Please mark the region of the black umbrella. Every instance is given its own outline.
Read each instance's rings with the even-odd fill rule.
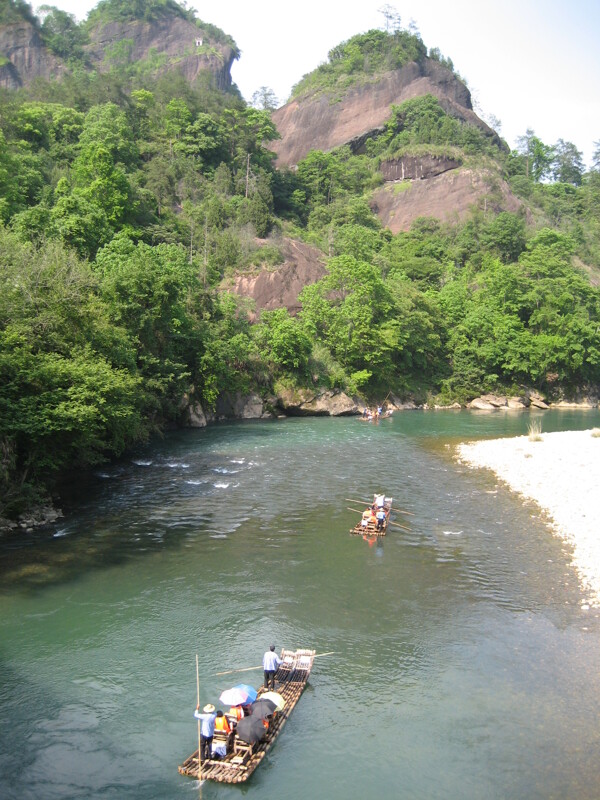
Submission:
[[[273,701],[269,699],[262,699],[260,698],[250,705],[250,714],[256,717],[265,718],[273,714],[277,707]]]
[[[263,740],[266,736],[267,732],[260,717],[256,716],[249,716],[239,720],[236,729],[236,734],[241,740],[250,744]]]

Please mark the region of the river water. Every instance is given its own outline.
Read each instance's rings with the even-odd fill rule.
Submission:
[[[197,781],[178,775],[177,767],[196,747],[196,653],[199,659],[201,703],[216,702],[220,691],[241,680],[259,685],[261,670],[220,678],[217,671],[258,665],[267,646],[308,647],[335,654],[316,659],[309,684],[273,749],[245,786],[202,785],[203,798],[357,798],[598,798],[600,781],[600,621],[597,610],[588,609],[564,543],[551,534],[534,505],[525,505],[484,471],[473,471],[453,461],[453,444],[473,438],[526,434],[530,414],[414,411],[374,424],[351,419],[317,418],[223,424],[205,430],[172,433],[129,460],[98,471],[76,494],[65,518],[52,528],[0,542],[0,796],[5,800],[102,798],[124,800],[193,798],[199,794]],[[373,545],[348,533],[359,515],[348,509],[380,489],[411,516],[398,513],[387,537]],[[599,427],[600,412],[546,412],[540,417],[544,431]]]

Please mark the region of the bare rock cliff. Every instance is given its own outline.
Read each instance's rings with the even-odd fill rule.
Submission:
[[[55,79],[59,78],[66,73],[66,66],[46,48],[37,30],[28,21],[24,21],[6,25],[0,25],[0,87],[8,89],[17,89],[30,83],[36,78]]]
[[[316,248],[300,241],[284,238],[280,245],[285,261],[275,269],[262,268],[257,274],[236,276],[231,291],[242,297],[251,298],[255,309],[250,318],[254,320],[261,311],[285,307],[294,316],[300,309],[298,296],[303,287],[319,281],[326,273],[323,254]]]
[[[164,62],[157,67],[157,72],[180,71],[189,82],[193,82],[200,73],[208,71],[213,74],[218,88],[225,90],[231,86],[231,66],[235,58],[234,50],[228,45],[211,42],[199,27],[187,20],[177,17],[165,17],[149,22],[136,20],[124,22],[114,21],[95,27],[90,33],[90,44],[87,48],[87,54],[93,67],[100,71],[108,70],[112,64],[106,57],[115,42],[122,41],[129,43],[128,61],[132,63],[143,60],[153,55]]]
[[[437,98],[446,112],[481,129],[491,138],[499,141],[496,133],[473,112],[469,90],[451,71],[434,60],[426,58],[422,63],[411,62],[401,69],[386,73],[375,82],[353,87],[342,98],[322,94],[295,99],[274,112],[273,119],[282,138],[271,144],[271,149],[276,153],[278,166],[291,166],[297,164],[311,150],[329,150],[348,143],[359,153],[365,139],[381,130],[390,113],[390,105],[398,105],[411,98],[431,94]]]
[[[371,199],[371,206],[383,224],[394,234],[403,231],[408,231],[415,219],[426,216],[434,217],[444,222],[460,222],[475,207],[497,213],[501,211],[518,212],[522,203],[513,195],[508,186],[496,173],[489,171],[475,171],[464,167],[447,171],[418,180],[412,180],[409,185],[392,182],[386,184],[374,192]]]

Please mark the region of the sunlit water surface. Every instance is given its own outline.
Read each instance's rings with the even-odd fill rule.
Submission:
[[[471,471],[453,460],[453,445],[466,439],[527,433],[530,414],[405,413],[377,425],[352,419],[294,419],[217,425],[207,430],[174,433],[125,462],[100,470],[81,487],[65,518],[53,528],[0,542],[0,796],[4,800],[104,798],[114,800],[197,797],[198,783],[177,773],[177,765],[195,749],[196,653],[199,657],[201,702],[216,702],[220,692],[240,679],[258,685],[261,670],[220,678],[217,671],[258,665],[268,644],[336,653],[316,660],[310,682],[274,748],[249,782],[241,787],[204,783],[203,798],[265,797],[308,798],[598,798],[599,777],[600,621],[596,610],[588,609],[565,545],[550,533],[536,506],[523,504],[485,471]],[[374,545],[349,534],[359,501],[382,489],[412,515],[398,513],[386,539]],[[599,412],[546,412],[541,418],[544,431],[589,428],[600,425]]]

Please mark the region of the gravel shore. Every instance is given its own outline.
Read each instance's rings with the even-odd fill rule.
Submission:
[[[573,562],[580,576],[582,587],[589,605],[600,606],[600,429],[584,431],[548,433],[528,436],[471,442],[459,445],[457,451],[459,460],[473,467],[490,469],[514,491],[536,502],[551,517],[554,531],[573,546]]]

